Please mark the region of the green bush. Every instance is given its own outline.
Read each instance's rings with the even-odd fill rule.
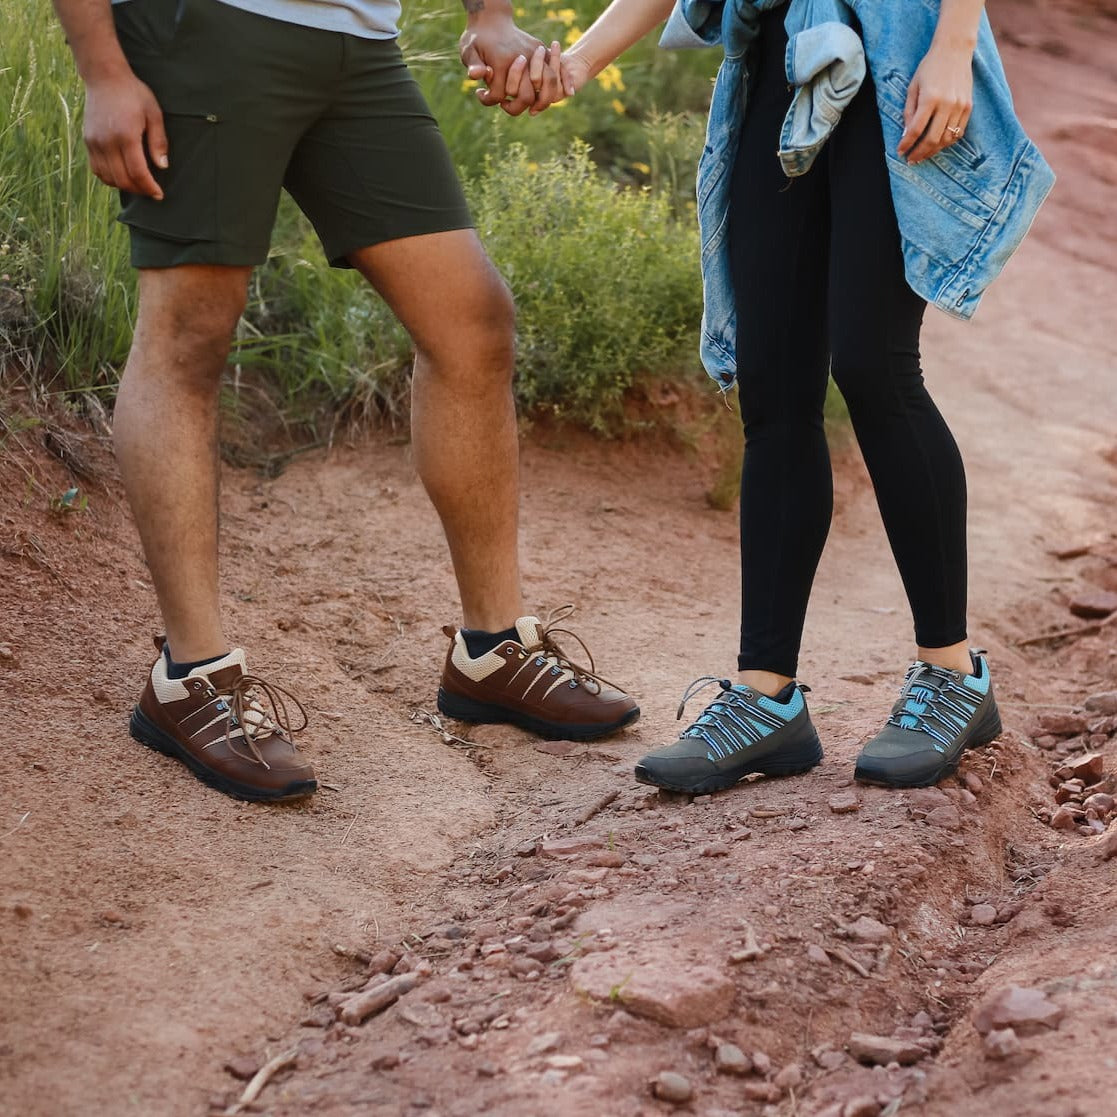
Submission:
[[[694,365],[700,298],[692,201],[693,169],[702,132],[683,116],[656,114],[653,101],[635,93],[657,87],[649,77],[659,66],[676,79],[663,85],[701,95],[709,78],[691,75],[675,60],[638,61],[586,89],[568,105],[530,120],[483,109],[466,89],[455,46],[463,15],[421,0],[405,11],[405,49],[424,85],[463,172],[482,238],[519,304],[520,401],[605,430],[617,417],[622,394],[642,370]],[[117,195],[91,177],[81,136],[82,88],[48,0],[6,5],[0,51],[0,226],[0,376],[17,367],[43,391],[113,390],[128,349],[135,312],[135,281],[128,263],[126,230],[116,222]],[[342,412],[399,414],[408,388],[409,340],[385,306],[355,274],[328,268],[307,222],[285,198],[268,262],[256,271],[234,358],[241,370],[256,366],[285,419],[320,429]],[[608,146],[603,159],[622,183],[651,182],[650,189],[621,189],[595,167],[581,133],[598,137]],[[540,13],[538,31],[589,25],[589,6],[583,15]],[[261,377],[236,377],[232,385],[258,384]]]
[[[514,146],[498,160],[491,159],[470,190],[479,232],[511,287],[518,310],[519,396],[529,408],[543,408],[604,431],[616,420],[623,395],[639,373],[679,363],[692,365],[701,305],[697,238],[691,225],[674,220],[668,198],[648,191],[619,191],[597,174],[584,144],[575,143],[567,155],[539,163],[531,161],[522,147]]]

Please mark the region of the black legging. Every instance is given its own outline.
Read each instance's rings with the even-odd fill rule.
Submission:
[[[750,93],[731,190],[729,231],[737,312],[740,400],[746,437],[741,494],[742,622],[739,667],[795,676],[808,597],[832,516],[832,478],[823,425],[823,404],[830,371],[844,396],[913,614],[918,645],[943,648],[966,639],[966,484],[962,461],[952,434],[924,387],[919,360],[919,335],[925,303],[907,285],[873,85],[868,75],[810,172],[789,182],[776,159],[780,129],[791,99],[784,71],[783,6],[765,13],[750,72]]]

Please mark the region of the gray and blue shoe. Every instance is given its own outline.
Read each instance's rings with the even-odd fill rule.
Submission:
[[[781,693],[782,701],[723,679],[707,676],[693,682],[683,697],[676,716],[681,719],[688,699],[714,682],[722,691],[675,743],[647,754],[634,768],[637,781],[681,793],[706,794],[731,787],[749,774],[758,773],[774,776],[794,775],[807,771],[822,761],[823,751],[808,712],[803,694],[806,688],[792,684]]]
[[[963,750],[989,744],[1003,731],[993,691],[987,663],[980,652],[970,652],[974,673],[969,674],[917,661],[909,667],[902,690],[885,727],[862,748],[855,767],[856,780],[894,787],[917,787],[933,785],[957,769]]]

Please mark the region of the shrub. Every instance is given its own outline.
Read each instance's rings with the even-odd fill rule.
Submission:
[[[499,160],[490,159],[470,190],[479,232],[512,289],[518,310],[519,396],[528,407],[541,407],[604,432],[616,419],[622,397],[639,373],[680,362],[693,366],[701,303],[697,236],[691,224],[674,220],[668,198],[643,190],[619,190],[596,173],[585,144],[575,143],[566,155],[535,164],[522,147],[513,146]]]

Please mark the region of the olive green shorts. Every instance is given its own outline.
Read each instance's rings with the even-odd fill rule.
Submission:
[[[331,264],[345,268],[352,251],[390,240],[472,226],[470,212],[441,134],[393,39],[371,39],[305,27],[237,9],[216,0],[130,0],[113,8],[118,35],[132,69],[153,91],[163,111],[169,146],[169,169],[152,171],[164,190],[164,200],[123,193],[120,220],[130,227],[133,266],[154,269],[185,264],[255,265],[266,260],[281,188],[286,189],[313,224]]]

